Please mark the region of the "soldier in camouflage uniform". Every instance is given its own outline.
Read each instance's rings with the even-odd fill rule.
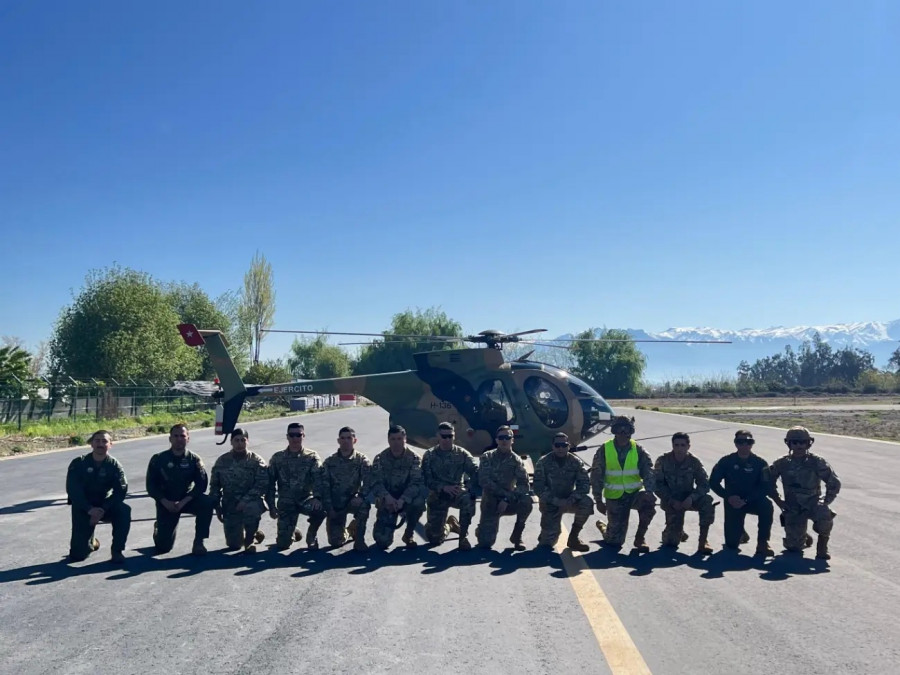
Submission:
[[[426,486],[428,490],[425,533],[430,545],[442,544],[450,531],[459,532],[458,549],[465,551],[472,549],[468,537],[468,530],[475,513],[475,501],[472,494],[473,482],[477,480],[478,467],[470,453],[463,448],[454,444],[455,432],[451,423],[443,422],[438,425],[439,444],[424,452],[422,467]],[[460,521],[447,515],[451,507],[460,509]]]
[[[679,432],[672,436],[672,451],[662,455],[657,459],[654,469],[655,477],[655,490],[666,518],[666,525],[662,537],[663,546],[677,548],[680,542],[686,539],[683,531],[685,511],[698,511],[700,529],[697,552],[706,555],[713,553],[713,549],[708,545],[708,535],[709,529],[715,518],[715,508],[709,492],[709,483],[707,474],[700,460],[690,453],[690,438],[687,433]]]
[[[790,552],[802,552],[807,533],[807,521],[812,521],[813,530],[818,534],[816,558],[826,560],[830,559],[828,544],[835,514],[829,507],[840,491],[841,482],[826,460],[810,452],[814,439],[806,428],[796,425],[787,431],[785,442],[789,449],[789,454],[776,460],[770,467],[771,493],[774,501],[783,510],[783,523],[785,531],[784,548]],[[785,496],[782,500],[778,493],[777,480],[780,476]],[[822,499],[821,488],[823,482],[825,486],[825,495]]]
[[[539,509],[541,513],[541,530],[538,543],[538,548],[552,548],[556,543],[561,532],[561,518],[564,513],[575,513],[574,522],[566,544],[570,549],[582,552],[589,550],[588,546],[579,539],[580,532],[593,511],[593,505],[589,496],[590,482],[584,463],[580,459],[569,452],[568,436],[562,432],[554,436],[552,452],[545,455],[538,461],[535,467],[533,489],[539,500]]]
[[[633,417],[619,416],[612,421],[611,430],[615,437],[606,442],[596,451],[591,468],[591,483],[598,511],[607,515],[608,521],[604,533],[604,544],[620,548],[626,540],[630,510],[637,510],[639,521],[634,541],[634,548],[641,552],[650,551],[644,537],[655,514],[654,479],[652,461],[648,453],[631,438],[635,430]],[[603,530],[602,524],[598,522],[598,527]]]
[[[325,459],[319,475],[319,482],[316,496],[321,500],[326,513],[326,529],[329,545],[333,547],[343,546],[351,537],[355,540],[354,549],[358,551],[366,551],[368,547],[365,543],[365,530],[371,506],[365,497],[364,491],[369,484],[371,466],[367,457],[355,451],[356,437],[355,430],[349,427],[342,427],[339,432],[337,452]],[[353,517],[348,530],[346,525],[348,514]]]
[[[500,426],[497,431],[495,437],[497,448],[486,452],[481,456],[479,464],[479,482],[482,489],[481,516],[476,533],[479,547],[488,549],[492,547],[496,540],[501,515],[516,515],[516,520],[510,540],[516,550],[526,550],[521,539],[527,519],[533,508],[526,469],[523,460],[512,451],[514,435],[510,426]]]
[[[314,451],[303,446],[305,431],[303,425],[293,422],[287,426],[287,449],[274,453],[268,465],[269,483],[266,499],[271,518],[277,519],[276,549],[287,550],[294,541],[300,541],[302,536],[297,524],[300,514],[308,516],[307,546],[314,550],[318,548],[317,531],[326,517],[321,501],[313,495],[321,466],[319,455]]]
[[[217,459],[211,471],[210,493],[219,520],[223,522],[226,544],[229,550],[238,550],[243,546],[246,553],[256,553],[255,543],[261,543],[265,536],[258,529],[262,513],[265,509],[263,499],[268,489],[268,474],[266,464],[262,457],[247,449],[249,434],[237,427],[232,433],[231,440],[232,450]]]
[[[407,439],[406,430],[400,425],[391,425],[388,431],[388,447],[375,457],[372,467],[369,500],[375,503],[376,513],[373,535],[376,545],[385,550],[392,544],[398,518],[402,514],[407,520],[402,540],[409,549],[417,546],[414,536],[414,530],[425,509],[426,490],[419,456],[406,445]]]
[[[69,562],[77,562],[86,559],[89,554],[99,549],[100,543],[94,536],[95,526],[101,522],[112,523],[112,537],[111,560],[118,565],[124,562],[124,550],[131,523],[131,508],[124,502],[127,492],[127,480],[121,464],[107,453],[112,446],[111,436],[108,431],[98,430],[89,438],[92,452],[73,459],[68,468],[66,482],[68,502],[71,506],[72,533],[70,544]]]
[[[170,430],[170,448],[153,456],[148,465],[146,483],[148,495],[156,502],[156,518],[153,537],[157,554],[171,551],[174,545],[179,520],[182,513],[191,513],[195,515],[195,535],[192,551],[193,555],[202,555],[207,552],[203,542],[209,535],[214,505],[212,498],[205,494],[210,481],[201,458],[187,449],[190,438],[189,432],[184,424],[176,424]]]

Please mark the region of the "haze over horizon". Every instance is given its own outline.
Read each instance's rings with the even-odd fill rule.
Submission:
[[[632,327],[652,332],[691,325],[727,329],[890,321],[900,313],[890,293],[900,240],[900,90],[894,85],[900,66],[900,5],[882,2],[725,5],[709,0],[676,7],[578,2],[419,3],[310,5],[278,0],[260,5],[232,2],[123,4],[106,0],[87,5],[11,3],[0,15],[0,221],[4,235],[6,281],[0,291],[0,334],[21,337],[30,348],[51,336],[54,319],[82,285],[86,271],[118,262],[166,281],[198,282],[212,297],[238,287],[256,249],[272,263],[278,296],[275,328],[385,331],[394,312],[437,305],[469,331],[547,329],[550,336],[597,327]],[[271,335],[263,344],[263,358],[283,357],[293,337]]]

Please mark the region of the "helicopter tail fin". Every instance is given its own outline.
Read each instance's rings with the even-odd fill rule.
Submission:
[[[205,346],[218,376],[220,384],[223,390],[223,402],[224,412],[222,430],[223,434],[227,435],[231,433],[235,427],[244,400],[247,394],[247,390],[228,352],[225,338],[221,331],[215,330],[202,330],[191,324],[179,324],[178,328],[187,346]]]

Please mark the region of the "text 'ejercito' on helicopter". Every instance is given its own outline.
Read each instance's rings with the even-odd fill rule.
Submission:
[[[456,442],[477,456],[494,445],[494,434],[500,425],[509,425],[515,432],[515,452],[535,460],[550,450],[555,433],[565,433],[574,447],[598,434],[608,426],[615,412],[601,395],[581,379],[556,366],[527,360],[531,353],[508,362],[502,352],[503,345],[520,342],[537,346],[569,348],[561,344],[542,344],[524,336],[545,332],[545,328],[506,334],[495,329],[464,337],[424,335],[397,335],[381,333],[345,333],[325,331],[270,330],[276,332],[372,337],[380,341],[434,341],[449,346],[459,342],[484,346],[441,349],[414,354],[415,370],[313,380],[302,380],[270,385],[245,385],[228,353],[222,332],[199,329],[190,323],[178,327],[188,346],[205,346],[220,380],[222,411],[221,430],[217,419],[216,432],[228,436],[236,426],[245,399],[252,397],[283,397],[334,394],[353,394],[365,397],[389,412],[390,422],[405,427],[409,443],[425,449],[438,443],[438,423],[449,422],[456,428]],[[661,340],[636,340],[636,342],[692,342]]]

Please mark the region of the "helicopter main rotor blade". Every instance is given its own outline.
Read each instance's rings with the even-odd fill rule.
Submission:
[[[538,333],[547,331],[547,329],[532,329],[529,330],[511,333],[503,335],[502,337],[505,338],[530,334]]]
[[[568,345],[560,345],[556,344],[542,343],[530,341],[521,341],[520,344],[524,344],[528,345],[544,347],[557,348],[571,351],[572,347]]]
[[[573,342],[622,342],[645,343],[678,343],[701,344],[732,344],[732,341],[720,340],[663,340],[649,339],[611,338],[609,339],[603,338],[583,339],[573,338],[562,338],[558,341]]]
[[[462,337],[433,335],[418,335],[396,334],[379,333],[351,332],[321,331],[276,329],[262,329],[261,332],[282,333],[290,333],[320,335],[337,335],[367,337],[384,338],[407,338],[418,339],[449,340],[462,340]]]

